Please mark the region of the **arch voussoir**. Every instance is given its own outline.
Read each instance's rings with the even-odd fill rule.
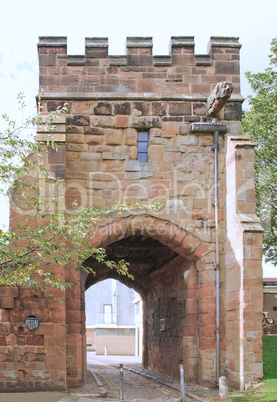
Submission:
[[[205,244],[201,242],[193,251],[193,253],[192,253],[186,257],[186,259],[194,261],[198,261],[197,260],[202,258],[203,257],[207,254],[211,252],[211,248],[210,250]]]
[[[125,237],[126,227],[126,223],[124,219],[120,219],[109,224],[108,226],[109,240],[109,244],[116,241],[120,240]]]
[[[182,256],[186,258],[190,255],[192,255],[195,249],[199,246],[201,242],[200,240],[195,238],[188,233],[187,232],[185,236],[178,246],[174,248],[174,251]]]
[[[174,238],[166,245],[172,249],[175,249],[180,245],[184,238],[187,234],[187,232],[182,229],[178,228],[177,229]]]
[[[155,219],[153,223],[153,228],[154,232],[152,236],[151,237],[158,239],[162,244],[167,245],[170,243],[175,236],[177,232],[177,227],[169,222],[158,220],[160,219]]]
[[[88,240],[92,246],[96,248],[101,246],[103,247],[107,245],[108,244],[109,234],[108,226],[101,226],[97,228],[96,229],[93,233],[89,235]]]
[[[159,240],[162,244],[167,246],[186,259],[192,261],[196,261],[211,251],[202,241],[188,233],[185,229],[181,228],[170,222],[148,215],[142,214],[144,215],[135,215],[127,216],[97,227],[94,234],[90,236],[89,241],[95,247],[104,247],[110,244],[133,235],[147,235],[152,238]]]

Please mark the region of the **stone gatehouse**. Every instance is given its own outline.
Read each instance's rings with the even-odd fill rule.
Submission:
[[[130,271],[136,280],[116,275],[91,259],[85,262],[96,270],[96,276],[88,276],[75,264],[68,268],[52,267],[67,280],[75,283],[75,287],[62,293],[63,303],[38,297],[27,289],[1,289],[2,314],[1,355],[1,389],[61,389],[83,383],[86,371],[85,290],[95,283],[108,278],[116,278],[137,291],[143,299],[144,313],[143,365],[177,378],[180,361],[184,362],[186,382],[214,386],[219,375],[226,375],[230,386],[243,389],[245,384],[262,378],[262,229],[255,214],[254,165],[254,146],[242,135],[240,119],[243,99],[240,92],[239,57],[240,45],[237,38],[211,37],[206,55],[195,55],[193,37],[171,37],[169,56],[152,56],[152,38],[127,38],[126,55],[118,56],[108,55],[108,38],[86,38],[84,56],[67,55],[67,41],[65,37],[41,37],[38,46],[40,70],[40,87],[44,89],[42,100],[46,113],[65,103],[68,103],[68,114],[56,121],[54,137],[59,144],[58,152],[50,149],[47,162],[52,173],[61,179],[61,193],[67,209],[75,199],[80,205],[110,208],[118,202],[141,200],[163,200],[164,206],[160,212],[133,212],[102,220],[89,240],[94,246],[106,247],[109,257],[124,256],[130,263]],[[206,115],[206,102],[216,83],[224,81],[233,82],[233,94],[219,116],[220,125],[217,174],[215,167],[214,135],[200,124],[212,122]],[[23,321],[30,314],[37,315],[41,324],[37,330],[29,331]],[[46,135],[43,127],[38,129],[38,140],[45,141]],[[218,190],[218,206],[215,214],[215,185]]]

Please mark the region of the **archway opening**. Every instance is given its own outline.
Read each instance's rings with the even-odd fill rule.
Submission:
[[[88,364],[98,359],[93,357],[96,356],[101,360],[99,356],[109,357],[105,361],[112,361],[116,363],[122,363],[122,356],[124,356],[124,361],[131,361],[141,365],[142,351],[142,301],[140,295],[133,289],[126,286],[117,280],[110,278],[97,283],[89,288],[85,293],[86,309],[86,320],[87,360]],[[136,358],[131,359],[131,356]]]
[[[143,367],[161,372],[172,377],[179,378],[179,365],[182,360],[186,368],[186,378],[189,383],[202,382],[206,375],[201,367],[205,366],[215,374],[214,366],[209,365],[215,358],[215,317],[214,272],[211,251],[201,240],[173,223],[147,215],[133,215],[111,221],[96,228],[89,238],[92,247],[106,247],[108,258],[116,260],[124,258],[130,263],[129,272],[134,276],[135,280],[109,269],[105,264],[97,262],[92,258],[88,258],[84,264],[93,268],[96,274],[89,275],[78,266],[68,272],[68,280],[80,284],[67,292],[67,357],[67,381],[75,382],[84,380],[87,367],[86,358],[85,314],[84,294],[87,289],[98,282],[111,278],[116,279],[128,287],[138,291],[143,301]]]
[[[134,276],[134,280],[124,276],[120,276],[114,271],[90,258],[86,261],[86,265],[92,267],[96,273],[88,275],[85,282],[85,289],[94,289],[93,285],[108,279],[116,279],[123,284],[139,293],[143,302],[142,333],[142,347],[143,351],[142,362],[144,367],[163,372],[177,378],[179,374],[179,362],[183,360],[183,340],[186,312],[186,285],[184,274],[194,264],[178,254],[168,246],[163,244],[158,240],[142,234],[136,234],[112,243],[106,246],[107,257],[115,262],[123,258],[129,262],[129,272]],[[101,308],[102,321],[114,319],[114,311],[112,303],[106,303],[112,305]],[[102,343],[100,353],[109,355],[109,350]],[[107,334],[109,330],[105,322],[105,328],[102,328],[102,335]]]

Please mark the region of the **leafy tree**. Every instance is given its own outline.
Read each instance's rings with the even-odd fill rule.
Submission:
[[[5,194],[9,193],[14,208],[18,213],[17,218],[18,222],[13,230],[0,230],[0,285],[20,285],[35,288],[50,296],[54,294],[44,292],[46,288],[66,289],[70,283],[61,282],[59,278],[50,271],[51,264],[64,265],[75,260],[89,272],[93,272],[93,269],[82,265],[89,256],[93,256],[97,261],[105,263],[109,268],[117,270],[119,274],[131,276],[128,270],[128,263],[123,260],[116,262],[107,259],[105,249],[101,248],[93,248],[87,240],[87,236],[91,231],[91,227],[104,216],[115,214],[139,208],[158,210],[161,206],[160,201],[148,206],[138,201],[135,205],[121,204],[108,211],[91,208],[79,208],[76,204],[71,211],[61,207],[59,198],[55,196],[46,198],[38,196],[42,186],[55,185],[58,180],[52,177],[49,173],[44,162],[47,148],[44,143],[39,143],[35,137],[35,127],[42,124],[47,125],[47,132],[49,132],[49,142],[53,148],[57,148],[56,144],[51,141],[51,133],[54,129],[53,123],[58,116],[66,113],[66,106],[44,116],[39,102],[38,116],[27,118],[20,124],[4,115],[2,117],[7,127],[0,133],[0,193]],[[26,107],[23,94],[18,94],[19,109],[23,113]],[[29,133],[29,128],[33,128],[33,133]]]
[[[261,73],[253,74],[247,71],[246,75],[255,95],[249,97],[250,110],[245,112],[243,123],[243,128],[244,132],[255,144],[256,197],[257,201],[257,211],[265,230],[264,235],[264,253],[266,261],[270,261],[277,267],[277,36],[271,43],[270,66]]]

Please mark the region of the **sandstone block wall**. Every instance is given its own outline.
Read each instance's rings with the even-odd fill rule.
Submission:
[[[14,296],[14,304],[8,306],[3,302],[0,309],[1,315],[0,332],[1,330],[0,345],[0,365],[1,369],[0,380],[0,391],[5,392],[18,390],[29,391],[34,389],[41,390],[65,390],[67,381],[65,369],[66,361],[66,338],[65,305],[51,299],[42,298],[38,292],[22,288]],[[38,328],[34,331],[28,329],[25,325],[25,319],[30,315],[34,315],[38,318],[40,323]],[[63,292],[56,292],[57,297],[64,297]],[[53,270],[59,276],[60,270],[54,267]],[[4,291],[1,286],[0,294]]]
[[[262,311],[261,252],[261,228],[255,216],[253,149],[245,139],[241,143],[241,106],[238,38],[211,37],[207,55],[195,55],[193,37],[171,37],[170,54],[165,56],[152,56],[152,38],[127,38],[126,54],[121,56],[109,56],[107,38],[86,38],[84,56],[67,55],[66,37],[41,37],[38,45],[40,69],[40,88],[44,89],[42,100],[45,114],[66,103],[68,111],[66,115],[56,120],[52,137],[59,145],[58,152],[49,149],[46,163],[53,175],[60,178],[56,191],[68,210],[75,199],[79,205],[110,208],[118,202],[133,202],[139,198],[150,201],[163,200],[165,205],[159,213],[140,211],[120,217],[109,217],[94,229],[96,234],[89,239],[95,247],[105,247],[123,239],[144,237],[155,239],[176,253],[176,257],[162,266],[152,267],[152,273],[147,273],[144,265],[130,264],[137,278],[133,283],[125,282],[141,294],[144,302],[144,365],[177,377],[178,362],[184,361],[186,382],[216,385],[215,287],[215,274],[214,159],[212,134],[190,133],[190,123],[207,122],[205,102],[217,82],[226,81],[233,82],[234,91],[219,119],[226,124],[227,134],[219,136],[218,171],[220,282],[220,373],[226,375],[233,386],[243,388],[246,382],[256,381],[262,375],[260,315]],[[79,267],[73,264],[65,269],[57,268],[66,280],[75,283],[75,287],[60,296],[66,301],[60,308],[45,299],[34,300],[35,295],[30,291],[25,299],[20,292],[0,299],[4,319],[2,335],[7,343],[0,347],[3,387],[34,388],[40,385],[46,388],[78,385],[84,381],[86,369],[86,347],[84,298],[85,286],[113,275],[99,266],[98,278],[85,278]],[[147,163],[138,161],[138,135],[139,131],[148,132]],[[41,321],[41,328],[32,333],[24,327],[24,317],[35,310]],[[27,353],[33,353],[35,359],[39,359],[39,374],[29,363]],[[45,142],[48,137],[46,127],[38,127],[38,139]],[[40,344],[29,352],[28,338],[38,337]],[[15,364],[18,355],[22,356],[20,366]],[[55,337],[58,330],[64,331],[60,337]],[[52,196],[51,190],[42,197]],[[59,355],[58,361],[50,357]],[[46,332],[51,327],[51,336]]]
[[[127,38],[126,45],[126,56],[109,56],[108,51],[108,38],[85,38],[85,56],[73,56],[67,55],[67,42],[66,37],[41,37],[39,43],[40,85],[46,93],[79,94],[105,93],[114,96],[125,93],[125,99],[136,93],[144,94],[154,93],[160,96],[193,95],[205,101],[205,95],[209,95],[215,84],[220,81],[231,81],[234,86],[234,94],[240,95],[239,58],[239,50],[241,46],[238,42],[238,38],[211,37],[207,55],[194,55],[194,37],[172,37],[170,43],[170,56],[152,56],[152,38]]]

